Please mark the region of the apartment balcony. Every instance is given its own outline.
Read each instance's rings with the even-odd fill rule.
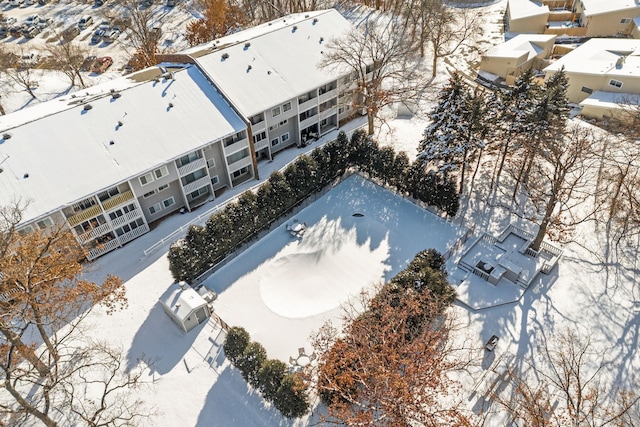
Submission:
[[[224,148],[225,155],[229,155],[241,150],[249,147],[249,142],[247,138],[238,141]]]
[[[309,109],[318,105],[318,99],[319,98],[315,97],[302,103],[298,105],[298,111],[304,111]]]
[[[243,167],[252,165],[252,158],[250,155],[248,156],[228,165],[228,169],[229,173],[232,173],[243,168]]]
[[[322,120],[337,114],[337,107],[335,106],[329,108],[324,111],[320,112],[318,116],[318,120]]]
[[[254,135],[266,129],[266,120],[262,120],[261,122],[255,124],[251,124],[251,128],[252,132]]]
[[[121,244],[124,244],[148,232],[149,228],[147,224],[146,223],[142,225],[133,230],[118,237],[119,241],[120,239]]]
[[[310,126],[314,124],[317,124],[319,120],[317,113],[316,115],[310,117],[304,120],[300,121],[300,129],[303,129]]]
[[[94,248],[86,251],[86,258],[90,261],[111,251],[119,247],[121,245],[117,239],[113,239],[105,243],[101,244]]]
[[[95,205],[90,208],[82,211],[67,218],[67,220],[72,227],[73,227],[81,223],[97,216],[102,213],[102,209],[99,205]]]
[[[99,226],[77,236],[80,243],[84,244],[112,230],[110,224],[106,223]]]
[[[138,218],[143,216],[143,214],[141,210],[137,208],[111,221],[112,224],[114,228],[119,227],[125,224],[129,223]]]
[[[185,194],[188,194],[196,190],[205,186],[209,185],[210,181],[210,177],[209,176],[205,176],[195,181],[183,186],[183,187]]]
[[[198,159],[193,161],[189,163],[178,168],[178,172],[180,177],[187,175],[195,171],[203,168],[206,167],[206,162],[205,158],[200,158]]]
[[[102,202],[103,208],[107,211],[113,209],[118,206],[133,199],[134,198],[133,191],[129,190],[124,192]]]
[[[254,144],[255,151],[260,151],[260,150],[268,147],[269,146],[269,142],[267,138],[264,139]]]
[[[338,89],[336,88],[324,93],[319,96],[319,103],[322,103],[326,101],[336,97],[338,93]]]

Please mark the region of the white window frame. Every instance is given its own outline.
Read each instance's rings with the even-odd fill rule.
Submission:
[[[17,230],[17,231],[20,235],[24,235],[32,233],[34,231],[34,227],[31,225],[27,225],[23,227]]]
[[[160,202],[157,203],[149,207],[148,209],[151,215],[155,215],[156,214],[162,210],[162,206]]]
[[[164,208],[165,209],[175,204],[175,200],[173,196],[170,197],[162,201],[162,205]],[[167,202],[170,202],[168,205]]]
[[[163,167],[157,169],[153,171],[155,179],[160,179],[168,175],[169,175],[168,167],[167,166],[163,166]],[[159,173],[160,175],[157,174]]]
[[[148,173],[142,176],[138,177],[139,181],[141,186],[145,186],[149,184],[155,180],[154,178],[154,174],[151,172]],[[143,182],[143,178],[145,182]]]
[[[143,193],[143,198],[146,199],[152,196],[156,193],[156,189],[152,190],[144,194]]]
[[[620,24],[625,24],[625,25],[630,23],[634,20],[631,18],[623,18],[620,20]]]
[[[212,185],[215,185],[219,183],[219,176],[217,175],[211,177],[211,181]]]
[[[274,107],[271,112],[273,118],[281,114],[281,107],[279,106],[275,107]]]
[[[617,88],[621,88],[623,86],[623,82],[615,79],[610,79],[609,84],[609,85]]]
[[[287,124],[288,123],[288,119],[285,119],[278,123],[279,126],[283,126]]]
[[[207,159],[207,166],[208,168],[212,168],[215,167],[215,162],[214,158],[209,158],[211,159]]]
[[[274,124],[270,126],[269,129],[270,132],[278,128],[279,126],[278,124]]]
[[[282,105],[282,108],[283,112],[291,111],[292,105],[291,101],[288,102]]]
[[[54,225],[54,223],[51,217],[46,217],[42,219],[37,221],[36,220],[36,225],[39,229],[43,230]],[[39,224],[42,223],[43,225]]]
[[[158,186],[157,192],[161,192],[169,188],[170,186],[170,184],[168,183],[163,185],[162,184],[159,188]]]
[[[271,139],[270,144],[272,147],[280,144],[280,138],[278,137]]]
[[[289,140],[290,138],[290,133],[288,132],[285,133],[280,136],[280,139],[282,143],[283,143]]]

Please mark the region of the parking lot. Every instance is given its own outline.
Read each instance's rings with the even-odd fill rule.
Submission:
[[[84,3],[65,0],[53,3],[48,0],[0,0],[0,11],[4,22],[0,22],[0,44],[4,51],[20,56],[31,55],[35,58],[33,66],[44,69],[52,62],[47,60],[47,47],[63,43],[73,43],[82,48],[84,57],[110,57],[113,61],[109,71],[124,72],[125,66],[134,53],[130,38],[122,19],[124,8],[116,3],[107,1],[99,6],[93,1]],[[138,7],[146,9],[150,12],[149,28],[156,28],[160,37],[160,51],[178,50],[186,46],[184,39],[184,27],[193,17],[189,10],[189,2],[184,3],[180,2],[174,7],[167,7],[166,0],[145,0],[146,4],[138,4]]]

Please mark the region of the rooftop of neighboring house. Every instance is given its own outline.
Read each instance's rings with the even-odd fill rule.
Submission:
[[[556,35],[534,34],[519,34],[506,42],[496,46],[487,51],[483,56],[487,57],[508,58],[518,58],[527,52],[527,59],[531,59],[539,54],[543,51],[546,44],[555,40]]]
[[[603,108],[616,109],[620,109],[621,105],[629,107],[637,107],[640,103],[640,95],[636,94],[599,91],[595,91],[587,98],[580,102],[580,106],[595,106]]]
[[[529,0],[508,0],[509,15],[511,20],[521,19],[532,16],[541,15],[547,15],[549,12],[549,6],[544,5],[540,2]]]
[[[341,73],[333,69],[322,69],[317,66],[321,61],[328,42],[352,29],[351,24],[334,9],[293,14],[216,40],[183,52],[197,58],[198,63],[212,78],[225,94],[232,100],[241,113],[249,117],[262,112],[283,102],[336,79]]]
[[[635,0],[581,0],[584,7],[584,15],[589,16],[604,14],[616,11],[636,9],[639,12],[628,18],[633,18],[640,14],[640,3]]]
[[[243,121],[195,66],[186,66],[181,70],[170,72],[160,68],[156,78],[134,84],[129,76],[42,104],[35,110],[30,109],[0,117],[0,205],[6,205],[18,198],[30,202],[24,213],[24,222],[46,215],[60,208],[62,203],[72,203],[154,168],[218,139],[235,133],[245,128]]]
[[[563,66],[566,72],[577,74],[601,74],[613,77],[618,76],[636,76],[640,78],[640,40],[632,39],[606,38],[593,38],[548,66],[542,71],[559,71]]]

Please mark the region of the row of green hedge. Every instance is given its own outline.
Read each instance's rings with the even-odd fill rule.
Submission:
[[[176,280],[191,282],[250,239],[255,238],[261,230],[266,229],[276,220],[310,195],[326,186],[350,167],[354,167],[396,188],[398,192],[411,194],[415,198],[443,210],[453,217],[459,208],[458,195],[453,182],[446,177],[440,177],[433,173],[428,173],[419,161],[410,162],[405,152],[396,153],[391,147],[381,147],[363,132],[355,131],[350,141],[343,131],[336,140],[314,150],[308,155],[302,155],[282,172],[274,172],[266,182],[260,186],[257,192],[245,191],[239,198],[211,216],[204,226],[192,226],[181,243],[172,245],[168,255],[172,274]]]
[[[267,359],[266,349],[259,343],[251,341],[249,333],[243,327],[231,327],[228,332],[223,345],[226,357],[230,360],[235,367],[239,369],[244,379],[261,393],[264,399],[272,403],[286,417],[293,418],[307,414],[309,407],[306,384],[299,375],[289,373],[286,365],[278,359]]]

